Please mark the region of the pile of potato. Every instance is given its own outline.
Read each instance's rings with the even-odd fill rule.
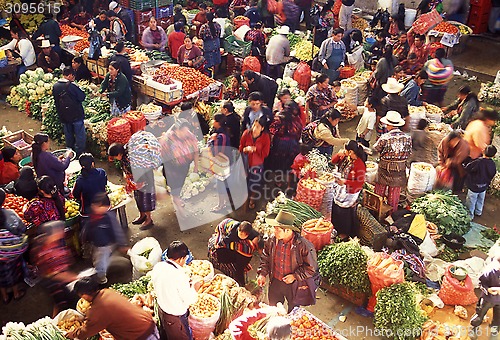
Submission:
[[[212,273],[213,273],[213,266],[209,261],[205,260],[193,260],[187,267],[191,273],[192,276],[198,276],[204,278],[208,276]]]
[[[66,332],[70,333],[75,331],[81,328],[83,323],[79,320],[77,318],[74,314],[70,318],[63,320],[59,321],[57,325],[58,328],[63,331]]]
[[[200,318],[209,318],[218,313],[221,307],[219,300],[213,296],[205,293],[198,294],[198,299],[195,304],[191,305],[190,310],[191,315]]]
[[[237,287],[238,285],[236,281],[226,275],[218,274],[212,280],[203,283],[203,285],[199,288],[198,293],[202,293],[209,294],[219,299],[225,289],[231,290],[233,287]]]

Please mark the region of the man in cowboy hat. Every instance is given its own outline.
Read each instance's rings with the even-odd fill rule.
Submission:
[[[397,111],[388,111],[385,117],[381,117],[381,122],[387,126],[388,132],[382,135],[372,148],[380,154],[380,158],[378,172],[378,179],[375,186],[375,193],[383,197],[387,197],[389,203],[393,208],[393,212],[397,210],[400,198],[401,188],[406,187],[406,162],[411,153],[412,147],[412,141],[410,136],[402,132],[399,128],[405,125],[405,121]]]
[[[47,73],[51,73],[57,68],[61,65],[59,55],[51,48],[55,46],[48,40],[42,40],[40,47],[42,51],[39,54],[37,58],[37,65],[43,69]]]
[[[265,219],[268,224],[274,226],[274,235],[266,242],[258,271],[258,277],[257,281],[260,286],[264,286],[266,282],[266,276],[269,276],[269,303],[274,306],[279,302],[283,303],[286,298],[288,305],[288,311],[290,311],[297,305],[294,301],[294,295],[293,283],[296,281],[304,281],[313,277],[318,267],[317,262],[316,252],[312,244],[306,239],[301,236],[299,228],[293,225],[295,218],[293,214],[284,211],[280,211],[275,219]]]
[[[384,117],[388,111],[394,111],[398,112],[405,121],[409,121],[409,115],[408,102],[406,98],[398,94],[403,90],[404,86],[403,84],[398,82],[395,78],[389,77],[386,84],[382,84],[382,89],[388,94],[381,99],[381,103],[380,118]],[[407,126],[407,122],[405,122],[405,127]],[[407,129],[401,128],[405,131]]]
[[[290,32],[289,26],[282,26],[276,29],[277,35],[273,36],[269,41],[266,51],[266,60],[269,66],[268,74],[272,79],[283,78],[284,66],[290,59],[290,43],[287,38],[287,36]]]

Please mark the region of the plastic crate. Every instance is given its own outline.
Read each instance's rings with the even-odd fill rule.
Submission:
[[[128,6],[130,9],[142,11],[147,10],[154,8],[155,8],[156,4],[155,0],[130,0],[129,2],[129,6]]]
[[[135,22],[143,23],[144,22],[149,22],[149,21],[152,17],[156,17],[156,9],[154,8],[146,11],[142,11],[134,10],[134,16]]]
[[[156,7],[162,7],[169,6],[173,6],[173,0],[156,0]]]
[[[3,143],[7,146],[12,147],[19,151],[22,157],[25,158],[31,155],[31,146],[34,137],[30,134],[24,131],[25,130],[21,130],[13,133],[2,138]]]
[[[167,5],[169,6],[160,7],[156,8],[156,17],[157,19],[168,18],[172,16],[173,16],[173,5]]]
[[[250,55],[252,43],[239,40],[233,35],[226,37],[224,41],[224,50],[228,53],[230,53],[237,57],[244,58],[249,55]]]

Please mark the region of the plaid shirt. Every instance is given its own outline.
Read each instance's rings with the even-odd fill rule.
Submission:
[[[373,147],[376,151],[380,153],[381,160],[392,161],[404,161],[408,159],[411,153],[412,147],[412,141],[410,136],[404,133],[398,129],[394,129],[382,135]]]
[[[252,42],[252,46],[256,47],[261,48],[265,47],[265,40],[266,38],[263,32],[260,31],[255,29],[251,29],[253,30],[248,31],[245,36],[244,39],[246,42],[250,41]]]
[[[292,268],[291,249],[294,243],[294,236],[289,242],[285,243],[281,240],[277,241],[274,264],[273,273],[274,278],[278,280],[282,280],[285,276],[294,272],[294,268]]]

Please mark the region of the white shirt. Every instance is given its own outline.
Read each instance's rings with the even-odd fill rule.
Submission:
[[[216,22],[220,25],[221,29],[221,31],[220,38],[224,38],[225,30],[226,18],[216,18],[215,17],[214,22]]]
[[[151,276],[155,292],[157,296],[157,302],[162,311],[168,314],[178,316],[184,315],[187,311],[190,305],[194,304],[197,300],[197,292],[190,286],[190,279],[185,270],[173,261],[167,260],[156,264],[151,272]]]
[[[375,125],[376,121],[376,112],[374,111],[372,112],[367,109],[369,108],[365,108],[364,112],[360,120],[356,129],[358,136],[364,133],[365,130],[367,129],[371,130],[366,134],[367,135],[363,138],[368,141],[371,139],[371,135]]]
[[[15,38],[12,41],[5,45],[0,48],[2,50],[9,50],[16,51],[21,57],[23,64],[27,67],[32,66],[36,61],[36,56],[34,48],[32,44],[29,40],[25,39],[20,39],[19,43]],[[17,49],[16,47],[17,44]]]

